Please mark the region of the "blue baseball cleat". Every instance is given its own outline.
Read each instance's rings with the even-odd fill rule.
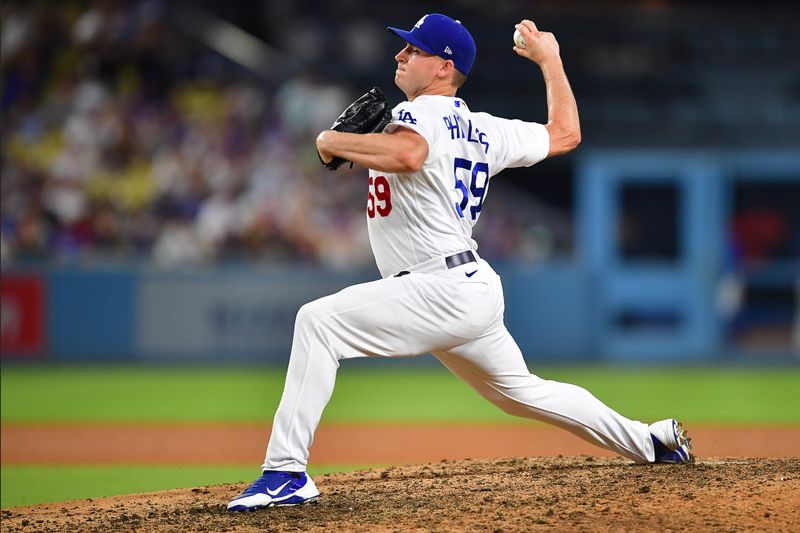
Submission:
[[[238,497],[229,502],[227,508],[229,512],[242,511],[249,511],[261,508],[282,505],[288,506],[309,503],[317,499],[320,494],[312,479],[304,472],[264,471],[258,479]]]
[[[650,424],[649,428],[655,451],[654,463],[690,463],[694,462],[694,457],[691,452],[691,440],[688,438],[687,433],[683,428],[681,423],[673,419],[668,419]]]

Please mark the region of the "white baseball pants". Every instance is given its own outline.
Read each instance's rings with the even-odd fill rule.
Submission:
[[[304,305],[298,312],[284,392],[275,416],[263,470],[305,471],[314,433],[333,390],[340,360],[362,357],[401,357],[432,353],[452,372],[469,384],[484,397],[508,413],[557,425],[590,442],[640,463],[654,461],[654,449],[647,424],[627,419],[605,405],[582,387],[539,378],[529,372],[519,348],[503,324],[504,301],[500,279],[486,261],[480,260],[447,270],[443,263],[404,275],[356,285]],[[477,273],[467,278],[466,273],[478,269]]]

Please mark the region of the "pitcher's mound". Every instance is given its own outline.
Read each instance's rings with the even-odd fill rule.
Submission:
[[[248,513],[228,513],[224,505],[243,490],[252,479],[242,483],[15,508],[2,511],[2,531],[64,530],[209,531],[428,531],[524,531],[539,530],[638,531],[673,530],[696,531],[723,530],[790,531],[800,523],[800,459],[703,459],[692,465],[635,465],[621,459],[585,457],[450,461],[319,476],[315,480],[322,494],[317,503],[303,506],[265,509]]]

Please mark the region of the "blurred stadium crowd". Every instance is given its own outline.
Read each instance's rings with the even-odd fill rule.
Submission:
[[[320,167],[312,140],[353,99],[352,91],[332,82],[300,74],[279,85],[263,83],[213,51],[170,30],[161,1],[116,2],[4,2],[2,24],[2,264],[141,261],[167,267],[246,260],[250,263],[296,261],[346,268],[372,265],[364,219],[366,171],[358,168],[332,173]],[[525,205],[526,209],[506,209],[484,225],[484,254],[495,258],[540,256],[549,253],[554,237],[546,225],[534,224],[529,216],[548,217],[563,237],[570,232],[562,214]],[[535,202],[511,196],[511,202]]]
[[[218,1],[112,0],[16,1],[2,3],[2,265],[84,262],[140,262],[168,267],[245,261],[249,264],[284,262],[321,264],[345,269],[372,266],[364,219],[366,170],[357,168],[330,173],[319,165],[312,141],[362,89],[378,83],[395,102],[401,97],[392,82],[392,57],[397,44],[381,28],[387,23],[409,25],[431,6],[416,0],[401,8],[394,3],[354,0],[320,3],[309,0],[227,3]],[[741,150],[795,147],[800,128],[800,38],[794,22],[798,9],[769,4],[755,10],[744,2],[629,1],[598,4],[588,0],[568,3],[542,2],[535,7],[542,24],[556,29],[579,105],[584,133],[583,152],[594,147],[664,147]],[[475,231],[482,255],[492,260],[533,260],[571,253],[574,206],[571,189],[572,161],[569,156],[536,167],[534,179],[515,181],[513,170],[492,185],[492,203],[501,206],[487,211]],[[495,115],[541,121],[545,119],[545,95],[536,72],[521,80],[519,60],[510,51],[509,22],[532,9],[524,0],[509,0],[491,8],[474,1],[443,3],[439,9],[461,12],[479,43],[477,66],[460,95]],[[267,77],[216,49],[193,16],[207,7],[227,13],[228,18],[299,69],[267,68]]]

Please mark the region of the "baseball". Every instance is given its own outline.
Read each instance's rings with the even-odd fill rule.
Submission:
[[[515,31],[513,37],[514,43],[515,43],[517,47],[524,49],[527,47],[526,42],[524,38],[518,29],[515,29]]]

